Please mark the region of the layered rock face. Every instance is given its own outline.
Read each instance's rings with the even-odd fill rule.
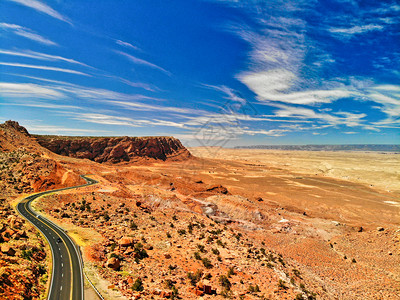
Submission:
[[[39,144],[53,152],[62,155],[77,158],[84,158],[101,163],[108,162],[112,163],[127,162],[132,162],[147,159],[165,160],[169,159],[174,160],[183,160],[191,157],[190,152],[183,146],[179,140],[172,137],[74,137],[52,136],[35,136]]]

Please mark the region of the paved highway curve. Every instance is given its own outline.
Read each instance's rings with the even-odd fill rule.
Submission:
[[[52,253],[52,259],[53,267],[48,298],[50,300],[72,300],[84,299],[83,279],[80,253],[77,247],[64,231],[59,227],[34,211],[31,206],[31,202],[35,199],[46,194],[71,189],[88,186],[98,182],[85,176],[80,176],[86,180],[87,184],[42,192],[29,196],[20,201],[17,206],[18,212],[43,233],[49,243]]]

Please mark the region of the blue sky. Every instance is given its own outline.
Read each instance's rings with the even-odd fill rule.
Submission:
[[[0,121],[17,120],[31,132],[36,134],[131,136],[170,135],[180,138],[186,145],[229,146],[259,144],[305,144],[400,143],[400,5],[394,1],[358,1],[348,0],[326,1],[147,1],[1,0],[0,5]]]

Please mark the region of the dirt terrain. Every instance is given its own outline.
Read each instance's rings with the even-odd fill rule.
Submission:
[[[341,153],[219,149],[215,152],[201,148],[189,149],[193,156],[183,155],[170,160],[150,158],[144,162],[102,163],[54,154],[40,145],[20,129],[7,128],[2,138],[8,142],[13,134],[22,141],[11,149],[1,146],[6,155],[15,151],[36,152],[41,163],[48,160],[48,172],[30,181],[24,172],[11,172],[16,179],[4,185],[13,186],[20,177],[26,189],[7,195],[8,202],[33,189],[48,188],[51,181],[54,187],[79,181],[78,174],[86,174],[100,182],[96,185],[77,190],[70,190],[40,198],[33,204],[37,209],[64,228],[81,247],[84,255],[85,272],[106,299],[199,299],[224,299],[400,299],[400,235],[398,171],[399,159],[395,154]],[[389,186],[384,186],[384,176]]]

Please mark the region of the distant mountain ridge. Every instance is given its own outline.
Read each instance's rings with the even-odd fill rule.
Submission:
[[[386,144],[354,144],[332,145],[325,145],[320,145],[262,145],[240,146],[236,146],[235,149],[259,149],[282,150],[291,150],[314,151],[370,151],[393,152],[400,152],[400,145],[390,144],[392,145]]]

